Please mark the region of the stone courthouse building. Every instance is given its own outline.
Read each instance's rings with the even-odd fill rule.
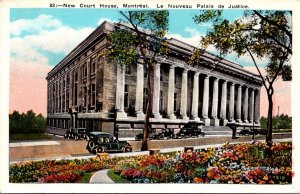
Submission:
[[[49,132],[63,134],[70,126],[85,127],[90,130],[112,132],[114,127],[114,110],[117,109],[116,120],[119,124],[121,134],[125,135],[142,128],[148,96],[147,95],[147,72],[143,64],[139,63],[129,68],[121,68],[116,64],[110,62],[97,54],[108,47],[107,35],[118,26],[108,22],[104,22],[75,48],[57,65],[47,75],[48,89],[48,104],[47,127]],[[248,71],[244,70],[242,66],[234,62],[225,59],[219,60],[215,55],[205,52],[202,57],[203,63],[198,67],[192,67],[188,65],[188,61],[195,47],[172,38],[168,40],[171,51],[168,56],[160,59],[155,68],[155,75],[153,89],[153,116],[150,120],[158,126],[175,127],[191,121],[202,123],[206,126],[213,126],[217,129],[229,122],[243,124],[254,124],[259,125],[260,113],[260,90],[262,83],[258,76]]]

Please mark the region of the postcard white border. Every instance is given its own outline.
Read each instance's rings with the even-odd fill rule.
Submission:
[[[127,193],[151,193],[155,192],[164,193],[203,193],[212,192],[223,193],[227,192],[236,193],[245,192],[256,193],[273,192],[277,193],[286,192],[300,192],[300,184],[299,167],[295,164],[300,164],[300,160],[296,153],[299,152],[299,137],[300,123],[296,121],[300,118],[298,111],[300,110],[300,96],[299,92],[300,86],[300,70],[298,66],[300,53],[299,35],[300,33],[300,0],[258,0],[246,1],[228,0],[224,1],[210,0],[145,0],[141,1],[135,0],[118,0],[114,1],[104,0],[67,0],[63,1],[57,0],[42,0],[38,1],[30,0],[2,0],[0,3],[0,19],[1,23],[0,34],[0,57],[1,61],[0,68],[0,134],[0,151],[1,155],[0,174],[1,178],[0,187],[0,192],[30,192],[34,193],[43,192],[59,193],[64,192],[71,192],[75,193],[79,192],[104,193],[116,192]],[[101,3],[112,4],[117,4],[121,9],[124,2],[131,4],[136,4],[147,3],[152,8],[156,8],[156,4],[162,4],[167,5],[168,3],[177,4],[213,4],[216,9],[219,4],[223,4],[225,8],[232,4],[244,4],[248,5],[250,9],[264,9],[293,10],[293,48],[292,67],[293,71],[292,92],[292,99],[293,133],[293,170],[295,174],[292,185],[256,185],[202,184],[109,184],[16,184],[8,183],[8,125],[9,103],[9,63],[10,57],[9,44],[10,8],[49,8],[49,3],[56,3],[58,4],[67,3],[79,5],[81,3],[97,5]]]

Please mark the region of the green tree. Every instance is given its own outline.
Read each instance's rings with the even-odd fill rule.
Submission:
[[[21,115],[18,111],[13,111],[13,113],[9,115],[9,129],[10,133],[44,133],[46,129],[46,119],[42,114],[36,115],[32,110],[28,110],[26,114],[22,113]]]
[[[268,132],[266,136],[266,140],[269,145],[272,143],[272,116],[273,104],[272,97],[274,93],[273,83],[280,77],[286,81],[292,80],[292,72],[289,60],[292,54],[292,24],[291,19],[292,13],[289,11],[258,11],[254,10],[250,11],[244,11],[243,17],[230,22],[222,17],[223,10],[206,10],[195,16],[194,21],[199,24],[207,22],[212,22],[212,28],[208,31],[206,36],[201,39],[202,50],[196,50],[191,59],[191,63],[199,63],[201,60],[201,53],[210,45],[214,45],[216,49],[220,52],[221,57],[226,54],[234,52],[240,56],[249,54],[255,66],[262,81],[263,85],[267,92],[268,103],[268,115],[267,128]],[[261,58],[267,58],[268,62],[265,66],[267,74],[265,77],[258,67],[265,64],[259,64]]]
[[[111,48],[100,53],[100,56],[103,55],[114,61],[123,68],[136,64],[140,59],[147,70],[147,78],[148,98],[145,119],[145,125],[143,132],[142,150],[148,150],[147,141],[148,134],[150,127],[149,121],[152,114],[152,88],[154,77],[154,70],[158,55],[162,55],[168,53],[168,48],[166,40],[166,35],[168,31],[168,19],[169,13],[165,10],[160,11],[120,11],[123,23],[124,22],[128,24],[122,26],[122,23],[116,24],[117,26],[114,32],[109,35],[109,41],[111,44]],[[129,24],[129,28],[125,26]]]
[[[46,118],[45,118],[40,114],[36,116],[34,120],[34,131],[38,133],[44,133],[46,128]]]

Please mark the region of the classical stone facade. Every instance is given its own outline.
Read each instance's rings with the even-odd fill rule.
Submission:
[[[55,133],[60,133],[71,126],[86,127],[91,130],[112,132],[113,124],[112,114],[116,108],[117,122],[123,123],[120,128],[126,130],[140,127],[144,120],[147,100],[147,72],[143,64],[139,63],[126,69],[108,61],[98,55],[102,51],[108,47],[107,34],[115,29],[114,24],[104,22],[49,72],[47,77],[48,85],[48,112],[47,121],[48,129]],[[226,59],[218,60],[216,56],[205,52],[202,57],[203,61],[199,66],[191,66],[187,64],[194,47],[175,39],[170,39],[169,43],[171,50],[167,57],[159,58],[158,62],[155,67],[155,74],[153,88],[153,115],[152,122],[168,125],[183,124],[191,121],[202,122],[207,126],[223,126],[230,122],[235,122],[241,124],[259,124],[260,94],[261,82],[258,76],[248,71],[244,70],[242,66]]]

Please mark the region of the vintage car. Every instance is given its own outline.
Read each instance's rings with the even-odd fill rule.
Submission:
[[[132,146],[126,141],[121,141],[114,139],[113,135],[109,134],[111,133],[99,132],[90,132],[89,135],[89,140],[87,144],[86,148],[89,152],[94,154],[98,153],[107,152],[131,152],[132,150]]]
[[[67,130],[64,136],[64,138],[72,139],[76,139],[74,140],[76,141],[80,139],[85,139],[86,141],[87,137],[87,133],[86,135],[87,131],[86,128],[72,128],[74,127],[70,128],[71,129]]]
[[[165,129],[151,129],[148,134],[148,139],[151,140],[159,140],[164,139],[164,134],[163,130]],[[143,139],[143,133],[140,133],[135,136],[135,140],[139,141]]]
[[[203,132],[202,131],[200,125],[196,123],[188,123],[184,125],[181,129],[176,129],[178,130],[174,132],[175,134],[174,138],[185,138],[196,137],[200,137],[200,136],[204,137],[205,133]]]

